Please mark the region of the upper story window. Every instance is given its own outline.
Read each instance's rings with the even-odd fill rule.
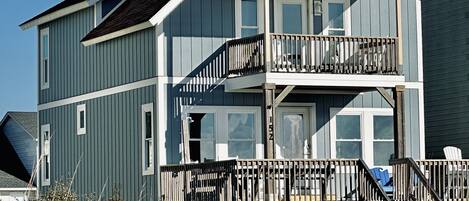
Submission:
[[[143,171],[143,175],[149,175],[153,174],[154,170],[153,169],[154,159],[153,155],[154,151],[153,144],[154,135],[153,116],[153,105],[154,104],[151,103],[143,105],[142,106],[142,151]]]
[[[86,134],[86,105],[84,104],[82,105],[78,105],[77,108],[77,134],[80,135]]]
[[[113,10],[117,8],[118,5],[124,1],[125,0],[102,0],[95,4],[95,26],[96,26],[100,23],[107,17],[111,14]]]
[[[237,27],[237,35],[241,37],[246,37],[255,35],[262,32],[260,29],[259,23],[261,23],[263,19],[261,11],[262,7],[262,0],[237,0],[237,17],[236,21]]]
[[[51,137],[50,132],[50,125],[49,124],[41,126],[41,161],[41,177],[42,185],[45,186],[50,185],[50,157],[50,141]]]
[[[341,36],[346,35],[350,35],[350,17],[349,4],[350,6],[349,0],[325,0],[323,3],[324,14],[323,19],[325,27],[325,35],[339,35]]]
[[[49,88],[49,84],[50,78],[49,76],[50,72],[50,59],[49,49],[50,45],[49,34],[49,30],[50,29],[46,28],[40,31],[40,82],[40,86],[41,90]]]

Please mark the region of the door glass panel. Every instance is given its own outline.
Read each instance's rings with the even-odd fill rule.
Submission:
[[[394,144],[391,140],[391,142],[374,142],[373,148],[374,152],[374,156],[373,154],[374,160],[374,165],[379,166],[389,166],[389,160],[391,159],[392,155],[394,152]]]
[[[359,141],[340,141],[335,143],[337,148],[336,151],[336,156],[337,158],[348,159],[354,159],[361,158],[362,149],[361,142]]]
[[[302,5],[300,4],[283,4],[282,7],[282,11],[283,17],[282,21],[283,27],[283,33],[294,34],[301,34],[302,32]]]
[[[329,18],[329,27],[335,29],[343,29],[344,27],[344,19],[343,15],[344,11],[344,5],[339,3],[330,3],[328,4],[328,8],[329,14],[328,12]]]
[[[257,26],[257,1],[255,0],[242,0],[241,7],[242,5],[241,11],[242,9],[242,25],[245,26]]]
[[[190,134],[189,145],[190,157],[191,161],[197,161],[201,162],[209,160],[215,160],[215,141],[214,137],[215,129],[215,122],[213,113],[193,113],[189,115],[192,120],[190,127]]]
[[[360,124],[360,115],[337,115],[336,117],[337,131],[337,139],[361,139]]]
[[[394,130],[393,125],[393,117],[391,116],[374,116],[374,139],[393,139]]]
[[[303,114],[295,114],[289,113],[291,114],[282,114],[282,135],[279,140],[279,144],[281,148],[281,152],[280,154],[282,158],[291,159],[300,158],[304,158],[304,118]]]
[[[237,157],[243,159],[247,159],[254,158],[254,148],[255,142],[254,135],[255,131],[254,120],[254,113],[229,113],[228,116],[228,157]]]

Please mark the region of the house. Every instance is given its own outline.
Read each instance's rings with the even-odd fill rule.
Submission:
[[[365,167],[381,167],[392,170],[388,159],[410,157],[416,160],[425,159],[425,150],[422,45],[421,40],[420,0],[216,0],[66,0],[20,25],[24,29],[38,27],[38,98],[41,169],[38,185],[42,193],[61,178],[74,177],[74,190],[80,195],[103,192],[109,196],[113,186],[120,188],[123,197],[128,200],[179,199],[170,196],[162,187],[172,187],[168,182],[175,181],[179,174],[169,174],[173,179],[163,178],[171,167],[180,168],[177,164],[206,165],[204,170],[213,169],[212,162],[230,160],[323,160],[321,166],[331,167],[329,159],[347,163],[367,172]],[[380,192],[368,173],[362,177]],[[288,193],[282,186],[281,193]],[[319,173],[331,172],[319,169]],[[331,198],[340,194],[328,194]],[[182,192],[174,188],[169,191]]]
[[[469,40],[465,31],[469,26],[469,21],[468,4],[464,1],[450,1],[445,3],[437,1],[422,1],[423,40],[424,54],[423,60],[426,68],[424,72],[425,82],[425,89],[426,143],[427,156],[431,158],[443,158],[443,148],[446,146],[456,146],[462,149],[463,157],[469,157],[469,137],[468,127],[469,119],[467,113],[469,106],[469,92],[466,90],[469,83],[469,58],[466,53],[469,49]]]
[[[13,197],[20,200],[36,197],[35,186],[34,173],[36,165],[36,156],[37,145],[36,141],[37,137],[37,112],[7,112],[0,122],[0,151],[1,155],[0,160],[0,200],[8,200],[8,197]]]

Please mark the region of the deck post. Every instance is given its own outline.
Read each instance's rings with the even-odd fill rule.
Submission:
[[[275,129],[274,125],[275,123],[275,109],[274,105],[275,97],[275,91],[276,87],[275,84],[269,83],[264,83],[262,87],[263,87],[263,105],[262,109],[263,115],[263,128],[264,136],[263,134],[265,144],[264,149],[264,158],[269,159],[275,159],[275,139],[274,141],[275,133],[274,135]]]
[[[275,157],[275,108],[274,104],[275,100],[275,92],[276,86],[272,83],[265,83],[262,85],[263,91],[263,104],[262,108],[263,118],[263,128],[264,136],[263,134],[264,146],[264,158],[269,159],[274,159]],[[265,195],[266,200],[272,200],[273,197],[274,181],[275,180],[271,179],[269,173],[264,175],[266,179],[265,182]]]
[[[264,63],[265,67],[264,69],[266,73],[270,72],[271,70],[271,54],[270,25],[270,0],[264,0]]]
[[[405,158],[405,135],[404,131],[405,127],[404,110],[404,96],[405,86],[401,85],[397,85],[393,90],[393,95],[395,107],[393,108],[394,128],[394,141],[395,139],[394,146],[395,158],[396,158],[400,159]]]

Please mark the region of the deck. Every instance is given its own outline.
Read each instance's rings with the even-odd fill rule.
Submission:
[[[452,161],[444,160],[427,160],[415,161],[409,158],[391,161],[393,182],[393,192],[386,194],[382,187],[372,175],[371,171],[361,159],[342,159],[316,160],[310,159],[288,160],[265,159],[220,161],[196,164],[176,165],[161,166],[161,184],[162,200],[264,200],[307,201],[352,200],[374,200],[378,201],[393,200],[403,201],[416,200],[442,201],[447,200],[469,200],[469,160]]]

